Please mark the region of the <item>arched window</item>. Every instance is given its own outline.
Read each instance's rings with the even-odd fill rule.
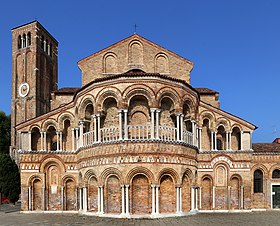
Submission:
[[[217,140],[217,150],[223,150],[223,143],[221,139],[219,138],[217,138],[216,142]]]
[[[272,174],[272,178],[275,179],[280,179],[280,170],[279,169],[275,169]]]
[[[20,39],[22,39],[20,34],[18,37],[18,49],[21,49],[22,47],[22,40]]]
[[[263,172],[260,170],[256,170],[254,173],[254,193],[262,193],[263,191]]]
[[[41,41],[41,47],[44,51],[44,36],[42,34]]]
[[[30,46],[31,44],[31,34],[32,33],[28,32],[27,37],[27,46]]]
[[[52,56],[52,43],[50,43],[49,50],[49,55]]]
[[[23,34],[23,44],[22,48],[25,48],[26,46],[26,34]]]
[[[47,55],[49,50],[48,47],[48,40],[46,39],[44,51],[47,52]]]

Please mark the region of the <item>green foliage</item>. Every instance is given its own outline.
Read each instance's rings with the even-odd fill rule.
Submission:
[[[7,154],[9,153],[10,139],[11,127],[11,123],[10,116],[6,116],[6,115],[4,112],[0,111],[0,154],[3,153]]]
[[[19,199],[20,189],[20,177],[19,170],[16,164],[10,157],[8,154],[1,154],[0,152],[0,192],[2,193],[2,197],[9,197],[7,198],[11,201],[10,202],[14,203]]]

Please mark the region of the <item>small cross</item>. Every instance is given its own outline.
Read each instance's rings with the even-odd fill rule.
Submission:
[[[137,27],[140,27],[135,24],[134,27],[134,34],[138,33],[137,32]]]

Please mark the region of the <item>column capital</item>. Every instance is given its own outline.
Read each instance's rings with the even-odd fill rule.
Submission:
[[[160,113],[161,111],[161,109],[156,109],[156,111],[155,109],[156,113]]]
[[[122,113],[123,111],[123,109],[119,109],[118,112],[118,113]]]
[[[122,109],[124,113],[127,113],[128,111],[128,109]]]
[[[97,117],[96,114],[92,114],[91,116],[93,119]]]
[[[126,188],[130,188],[128,187],[131,185],[127,184],[125,186]]]
[[[81,119],[79,122],[79,125],[83,125],[84,123],[83,119],[82,121]]]
[[[156,108],[150,108],[151,113],[152,112],[154,112],[159,109]]]
[[[75,131],[75,128],[71,128],[71,131]]]

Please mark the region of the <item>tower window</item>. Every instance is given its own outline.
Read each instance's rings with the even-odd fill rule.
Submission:
[[[18,37],[18,49],[21,49],[22,47],[22,39],[20,34]]]
[[[23,34],[23,37],[22,48],[25,48],[26,46],[26,34]]]
[[[262,193],[263,191],[263,173],[262,171],[258,169],[258,171],[257,169],[254,173],[254,193]]]
[[[44,51],[44,36],[42,36],[41,39],[41,47]]]
[[[27,46],[30,46],[31,44],[31,34],[32,33],[28,32],[27,37]]]
[[[49,55],[52,56],[52,46],[51,42],[49,48],[50,52]]]

